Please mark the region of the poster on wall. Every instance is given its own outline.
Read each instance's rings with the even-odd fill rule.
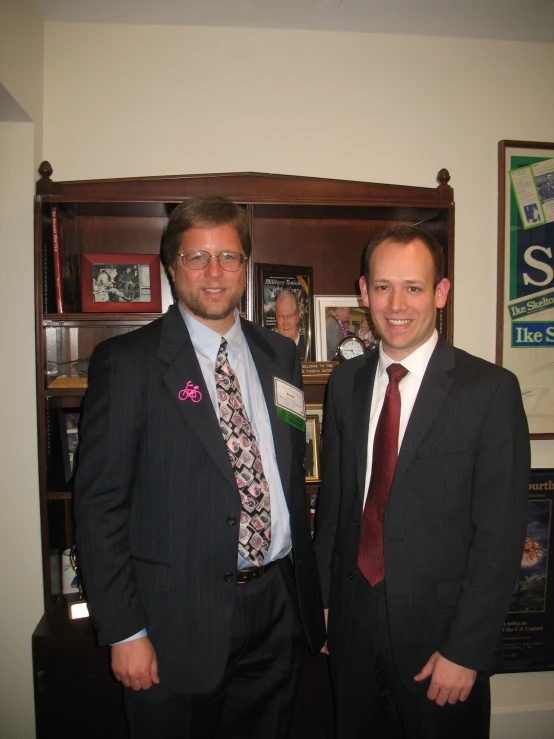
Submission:
[[[497,362],[516,374],[520,383],[531,436],[537,439],[554,438],[554,144],[527,142],[500,141],[499,148],[498,307],[497,312]]]
[[[503,625],[502,644],[502,668],[499,672],[524,672],[554,669],[554,575],[554,529],[553,512],[554,490],[554,469],[537,469],[531,471],[529,490],[529,513],[526,537],[520,570],[515,583],[509,610]]]
[[[313,284],[313,267],[256,263],[257,321],[263,326],[295,341],[301,362],[311,361],[313,357],[313,310],[312,306]]]

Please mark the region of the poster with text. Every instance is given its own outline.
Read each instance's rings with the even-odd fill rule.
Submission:
[[[501,179],[504,189],[500,210],[499,229],[499,296],[497,361],[517,375],[521,386],[522,396],[532,438],[554,438],[554,143],[551,150],[508,146],[509,142],[500,142],[507,144],[501,151]]]
[[[502,671],[509,672],[548,670],[554,669],[554,588],[551,580],[554,572],[553,533],[554,469],[532,470],[529,491],[529,513],[526,537],[520,570],[515,583],[509,610],[503,626],[502,645]]]

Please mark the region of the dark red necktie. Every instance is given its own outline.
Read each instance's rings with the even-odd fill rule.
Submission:
[[[409,371],[400,364],[391,364],[387,369],[389,380],[383,405],[376,429],[374,440],[371,478],[363,516],[358,556],[358,568],[372,587],[384,578],[383,520],[397,461],[401,403],[399,383]]]

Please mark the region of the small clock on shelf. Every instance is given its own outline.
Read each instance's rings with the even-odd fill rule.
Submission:
[[[352,335],[347,335],[338,343],[335,355],[332,359],[340,362],[352,359],[365,353],[366,349],[364,342],[359,337]]]

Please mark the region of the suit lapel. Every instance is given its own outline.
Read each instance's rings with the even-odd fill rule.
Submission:
[[[455,364],[453,347],[440,336],[439,340],[431,357],[426,370],[409,420],[399,453],[393,484],[393,488],[401,480],[407,469],[423,438],[437,415],[454,380],[449,373]]]
[[[254,327],[249,322],[241,320],[242,329],[246,339],[259,377],[269,416],[277,463],[285,496],[288,498],[290,490],[291,460],[291,430],[288,424],[281,420],[276,413],[274,394],[274,376],[290,383],[292,378],[281,368],[278,356],[272,347]]]
[[[157,357],[169,365],[164,377],[164,381],[182,416],[194,434],[210,456],[215,464],[232,485],[236,485],[235,479],[216,415],[186,326],[177,306],[170,307],[163,320],[162,331]],[[201,397],[200,402],[195,402],[190,398],[180,399],[179,395],[189,382],[198,387]]]
[[[354,420],[354,441],[356,472],[361,506],[365,490],[365,482],[367,463],[367,451],[370,408],[375,376],[378,364],[379,352],[374,350],[368,357],[366,362],[356,373],[354,380],[352,401]]]

